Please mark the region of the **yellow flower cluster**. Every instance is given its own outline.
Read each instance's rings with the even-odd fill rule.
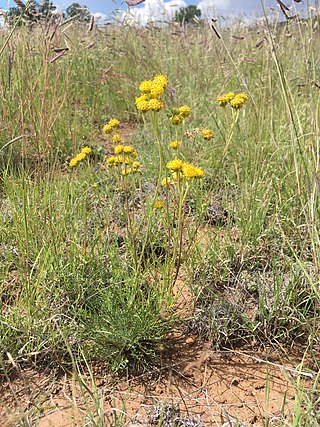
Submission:
[[[103,130],[106,134],[110,134],[117,128],[120,123],[119,120],[115,119],[110,119],[108,123],[104,125]]]
[[[181,171],[183,166],[183,161],[179,159],[175,159],[168,162],[166,166],[171,172],[174,172]]]
[[[184,105],[178,108],[173,108],[171,111],[171,113],[170,120],[173,125],[178,125],[182,123],[184,119],[190,115],[191,111],[191,110],[188,106]]]
[[[235,109],[240,109],[249,99],[248,95],[247,95],[243,93],[239,93],[241,94],[237,94],[230,102],[231,107]]]
[[[202,169],[191,164],[183,161],[179,159],[174,159],[176,160],[169,161],[166,166],[173,174],[180,174],[188,180],[190,179],[197,178],[201,178],[204,176],[204,172]],[[164,184],[163,183],[163,179],[162,184],[162,185],[168,185],[165,180]]]
[[[235,93],[231,92],[229,92],[217,98],[217,101],[218,105],[223,106],[225,106],[236,96]]]
[[[182,172],[183,175],[187,180],[195,178],[202,178],[204,175],[204,171],[200,168],[193,165],[185,162],[183,165]]]
[[[153,207],[156,209],[162,209],[164,206],[164,202],[160,200],[158,200],[154,202]]]
[[[127,146],[120,145],[118,145],[114,147],[114,151],[116,155],[123,154],[129,155],[133,158],[136,158],[138,154],[137,153],[134,149],[133,146],[125,145]]]
[[[228,93],[227,93],[222,96],[218,97],[217,100],[218,105],[223,106],[227,106],[225,105],[230,104],[231,107],[235,109],[239,109],[249,100],[249,96],[247,94],[243,93],[236,94],[232,92]]]
[[[119,133],[115,133],[117,134],[114,134],[112,138],[112,142],[116,143],[117,144],[121,143],[122,139],[120,134]]]
[[[134,150],[133,146],[129,146],[117,145],[114,149],[115,156],[110,156],[106,161],[106,166],[108,167],[119,166],[121,175],[124,176],[138,172],[140,167],[140,163],[135,160],[138,155],[138,153]]]
[[[69,165],[72,168],[77,166],[79,162],[83,161],[86,157],[86,156],[91,154],[92,153],[92,149],[90,147],[86,146],[85,146],[78,155],[70,160]]]
[[[170,147],[173,149],[178,149],[181,145],[181,141],[175,140],[176,141],[171,141],[170,143]]]
[[[189,106],[184,105],[180,107],[179,108],[179,113],[185,117],[189,116],[191,114],[191,110]]]
[[[139,88],[142,93],[141,96],[137,97],[135,101],[135,105],[140,112],[154,111],[158,112],[164,108],[164,103],[160,98],[163,94],[168,85],[168,81],[166,76],[160,74],[155,76],[153,80],[148,80],[144,81],[140,84]]]
[[[202,129],[201,132],[202,136],[205,140],[209,140],[213,138],[213,132],[209,129]]]
[[[162,179],[161,184],[163,187],[169,186],[171,185],[171,181],[170,177],[166,177]]]

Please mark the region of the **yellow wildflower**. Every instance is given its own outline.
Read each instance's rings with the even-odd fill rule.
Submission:
[[[177,114],[179,115],[173,115],[170,119],[172,124],[176,125],[181,124],[184,118],[185,117],[181,114]]]
[[[119,155],[115,157],[114,163],[116,164],[120,164],[124,163],[124,157],[120,155]]]
[[[112,139],[113,143],[117,143],[119,144],[122,140],[121,135],[117,133],[118,134],[113,135]]]
[[[136,104],[142,101],[148,101],[150,99],[150,95],[146,94],[142,94],[141,96],[137,97],[136,96],[135,103]]]
[[[72,158],[69,163],[69,166],[72,168],[76,166],[77,166],[78,162],[79,161],[75,158]]]
[[[181,141],[175,140],[176,141],[172,141],[170,142],[170,146],[172,149],[176,149],[180,147],[181,143]]]
[[[131,154],[135,151],[134,150],[133,146],[124,146],[123,148],[123,152],[126,154]]]
[[[80,153],[75,157],[77,160],[79,162],[85,159],[86,155],[86,154],[82,152]]]
[[[132,161],[132,165],[133,169],[137,169],[136,170],[140,168],[140,163],[138,161],[134,161],[133,163]]]
[[[114,147],[114,151],[116,155],[118,155],[124,152],[124,146],[122,145],[118,145]]]
[[[153,97],[157,97],[163,95],[164,91],[164,86],[159,83],[154,81],[151,86],[150,93],[151,96]]]
[[[161,100],[157,99],[152,99],[148,101],[148,109],[152,111],[159,111],[164,108],[164,104]]]
[[[172,173],[172,177],[174,181],[178,181],[179,178],[180,180],[182,176],[180,171],[176,172],[174,172]]]
[[[110,119],[108,123],[111,128],[115,128],[116,127],[120,124],[119,120],[115,119]]]
[[[213,135],[213,132],[209,129],[202,129],[201,132],[202,136],[205,140],[209,140],[212,139]]]
[[[171,180],[170,177],[166,177],[162,179],[161,184],[163,187],[169,186],[171,184]]]
[[[184,177],[188,180],[194,178],[202,178],[204,175],[204,171],[200,168],[188,163],[183,163],[182,169],[182,173]]]
[[[239,94],[241,95],[236,95],[230,102],[231,107],[235,109],[239,109],[242,108],[242,107],[249,98],[244,94]]]
[[[124,176],[125,176],[131,173],[132,172],[131,168],[126,168],[121,170],[121,175]]]
[[[167,168],[173,172],[179,171],[182,170],[183,166],[183,164],[182,160],[178,159],[174,159],[176,160],[169,161],[166,166]]]
[[[245,101],[245,102],[249,100],[249,96],[247,94],[243,93],[240,93],[235,96],[241,98]]]
[[[109,167],[114,166],[116,162],[116,158],[113,156],[112,156],[108,158],[106,162],[107,167]]]
[[[87,155],[91,154],[92,153],[92,149],[90,147],[86,146],[84,148],[83,146],[82,153],[83,153]]]
[[[109,124],[105,124],[107,125],[104,125],[103,130],[106,134],[108,134],[112,133],[113,129],[112,126],[109,125]]]
[[[165,206],[164,205],[163,201],[159,200],[158,200],[154,202],[153,207],[156,209],[161,209]]]
[[[218,105],[222,106],[226,106],[235,96],[235,93],[231,92],[225,94],[224,95],[217,98],[217,101]]]
[[[138,155],[139,154],[135,151],[133,151],[130,155],[133,159],[137,157]]]
[[[140,91],[145,94],[151,93],[150,92],[152,84],[152,81],[148,80],[141,82],[140,86],[139,87]]]
[[[136,107],[139,111],[144,112],[148,111],[149,109],[149,102],[145,100],[141,100],[137,102],[136,103]]]
[[[153,81],[160,84],[164,89],[166,89],[168,85],[168,80],[166,76],[165,75],[159,74],[154,77]]]
[[[186,117],[190,115],[191,111],[191,110],[188,106],[184,105],[179,108],[179,113],[184,117]]]

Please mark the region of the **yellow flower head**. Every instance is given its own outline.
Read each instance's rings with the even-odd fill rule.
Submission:
[[[91,154],[92,153],[92,149],[90,147],[87,146],[83,147],[83,148],[81,152],[87,155]]]
[[[133,159],[137,157],[138,155],[139,154],[135,151],[133,151],[130,155]]]
[[[85,159],[86,158],[86,154],[82,152],[78,154],[75,158],[79,162]]]
[[[132,161],[132,168],[136,170],[138,170],[140,167],[140,163],[138,161],[134,161],[133,163]]]
[[[114,163],[116,164],[120,164],[124,163],[124,157],[121,155],[119,155],[115,157]]]
[[[139,87],[140,91],[145,94],[151,93],[150,92],[152,84],[152,81],[148,80],[141,82],[140,86]]]
[[[172,177],[174,181],[178,181],[179,178],[180,180],[182,176],[181,171],[177,171],[179,172],[174,172],[172,173]]]
[[[103,130],[106,134],[108,134],[112,133],[113,129],[112,126],[109,125],[109,124],[105,124],[107,125],[104,125]]]
[[[245,101],[244,102],[248,101],[249,100],[249,96],[247,94],[243,93],[240,93],[236,95],[236,97],[241,98]]]
[[[109,157],[106,161],[106,166],[109,167],[114,166],[116,162],[116,158],[113,156]]]
[[[170,177],[166,177],[162,179],[161,184],[163,187],[169,186],[171,185],[171,181]]]
[[[116,155],[122,154],[124,151],[124,146],[122,145],[118,145],[114,147],[114,151]]]
[[[165,89],[168,87],[168,80],[166,76],[161,74],[154,76],[153,82],[155,82],[159,84]]]
[[[202,136],[205,140],[209,140],[212,139],[213,135],[213,132],[209,129],[202,129],[201,132]]]
[[[131,172],[132,174],[132,169],[130,168],[126,168],[121,170],[121,174],[122,176],[126,176],[130,174]]]
[[[150,95],[146,94],[142,94],[141,96],[137,97],[136,96],[135,103],[136,104],[142,101],[148,101],[150,99]]]
[[[166,166],[167,168],[173,172],[179,171],[182,170],[183,166],[183,164],[182,160],[178,159],[174,159],[176,160],[169,161]]]
[[[222,106],[226,106],[235,96],[235,93],[231,92],[225,94],[224,95],[217,98],[217,101],[218,105]]]
[[[120,124],[119,120],[115,119],[110,119],[108,123],[111,128],[115,128],[116,127]]]
[[[164,205],[163,201],[159,200],[158,200],[154,202],[153,207],[156,209],[161,209],[165,206]]]
[[[191,111],[191,110],[188,106],[184,105],[179,108],[179,113],[184,117],[186,117],[190,115]]]
[[[149,102],[145,100],[139,100],[141,101],[136,101],[136,107],[139,111],[144,112],[148,111],[149,109]]]
[[[76,166],[77,166],[78,162],[77,158],[72,158],[69,163],[69,166],[72,168]]]
[[[148,101],[148,109],[152,111],[157,111],[157,112],[164,108],[164,104],[161,100],[157,99],[152,99]]]
[[[118,144],[122,141],[121,136],[121,135],[117,133],[118,134],[113,135],[112,139],[113,143],[117,143]]]
[[[245,103],[250,98],[245,94],[238,94],[240,95],[236,95],[230,102],[231,107],[235,109],[239,109],[242,108]]]
[[[162,85],[156,81],[153,81],[151,85],[150,94],[153,98],[161,96],[164,94],[164,89],[163,85]]]
[[[123,148],[123,152],[126,154],[131,154],[135,151],[134,150],[133,146],[124,146]]]
[[[170,119],[170,120],[173,125],[177,125],[181,124],[184,118],[185,117],[181,114],[177,114],[179,115],[173,115]]]
[[[204,171],[200,168],[188,163],[183,163],[182,169],[182,173],[184,177],[188,180],[194,178],[202,178],[204,175]]]
[[[181,141],[175,140],[176,141],[171,141],[170,143],[170,147],[173,149],[178,149],[180,147],[181,143]]]

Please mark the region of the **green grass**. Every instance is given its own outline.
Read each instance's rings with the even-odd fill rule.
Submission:
[[[0,133],[0,268],[0,300],[2,308],[0,316],[0,375],[7,378],[15,364],[60,365],[67,369],[85,356],[87,361],[106,360],[115,371],[140,372],[157,363],[162,356],[161,348],[175,346],[168,337],[173,328],[180,328],[182,322],[218,349],[253,343],[260,346],[305,347],[314,355],[319,352],[319,313],[320,309],[319,268],[319,129],[320,107],[319,85],[320,51],[319,39],[311,21],[291,22],[285,27],[265,26],[265,34],[257,34],[257,27],[222,30],[222,42],[217,39],[208,26],[188,27],[179,35],[171,28],[140,30],[128,27],[95,28],[91,34],[76,26],[53,28],[17,28],[0,57],[1,80]],[[158,144],[163,148],[163,167],[174,156],[168,147],[169,140],[183,137],[183,129],[170,126],[165,112],[160,112],[154,128],[138,114],[134,104],[140,82],[160,72],[166,74],[177,95],[166,97],[167,109],[187,103],[192,109],[192,116],[186,120],[185,129],[210,127],[215,135],[212,141],[184,138],[182,158],[200,166],[207,172],[202,183],[191,188],[187,200],[189,214],[176,204],[167,215],[153,211],[154,190],[149,195],[144,186],[156,189],[159,170]],[[138,150],[143,173],[134,179],[135,190],[120,188],[118,180],[105,166],[106,154],[110,152],[101,128],[111,116],[134,128],[129,141]],[[174,309],[176,297],[172,289],[179,266],[186,274],[186,283],[194,294],[194,315],[189,319],[179,319]],[[307,393],[298,383],[297,425],[310,425],[317,406],[319,385],[315,380],[313,393]],[[250,100],[238,114],[215,103],[216,97],[227,91],[248,92]],[[67,163],[87,144],[93,151],[90,161],[71,171]],[[208,206],[221,207],[227,212],[226,220],[212,224],[208,218]],[[51,63],[58,39],[59,47],[69,46],[70,50],[62,57]],[[1,29],[0,46],[4,45],[8,32]],[[244,35],[243,41],[232,37],[239,33]],[[159,189],[159,197],[165,198],[165,193]],[[179,245],[181,231],[185,242]],[[315,362],[311,369],[319,370]]]

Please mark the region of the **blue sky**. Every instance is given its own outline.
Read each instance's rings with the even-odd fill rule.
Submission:
[[[244,13],[251,15],[255,15],[261,12],[261,0],[206,0],[206,3],[209,3],[216,7],[217,11],[221,14],[227,15],[231,14]],[[88,6],[92,12],[100,12],[108,14],[118,8],[126,9],[125,3],[121,4],[121,0],[56,0],[52,2],[61,8],[64,9],[70,4],[76,1],[81,4]],[[291,0],[282,0],[289,6],[295,5],[299,10],[305,10],[306,7],[304,3],[299,5]],[[7,9],[8,5],[15,6],[14,0],[0,0],[0,8]],[[272,6],[277,8],[277,4],[276,0],[264,0],[268,6]],[[187,4],[198,4],[200,0],[185,0]],[[160,0],[152,0],[156,2]],[[171,3],[175,3],[172,0]],[[312,0],[310,3],[314,3]]]

